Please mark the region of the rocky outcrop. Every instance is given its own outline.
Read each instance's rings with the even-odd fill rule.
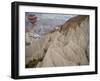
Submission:
[[[70,19],[66,22],[62,26],[58,28],[58,27],[53,31],[48,33],[42,38],[38,39],[34,39],[33,37],[32,42],[30,46],[26,46],[26,63],[27,67],[50,67],[65,66],[82,65],[88,65],[89,63],[89,16],[84,16],[85,15],[81,16],[77,16]],[[34,60],[35,58],[35,62]]]

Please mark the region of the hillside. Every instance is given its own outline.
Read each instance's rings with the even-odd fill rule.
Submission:
[[[89,16],[80,15],[75,17],[74,17],[65,22],[61,27],[56,27],[54,31],[48,33],[42,38],[40,39],[42,40],[34,40],[33,38],[32,45],[31,43],[30,47],[26,47],[26,52],[27,58],[28,56],[30,60],[30,55],[32,60],[29,63],[28,61],[27,67],[52,67],[63,66],[84,65],[88,65],[89,63]]]

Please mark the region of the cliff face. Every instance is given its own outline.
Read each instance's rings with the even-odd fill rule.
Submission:
[[[56,28],[54,31],[47,34],[40,40],[33,39],[33,40],[32,44],[28,47],[26,47],[26,55],[30,60],[30,55],[33,61],[33,59],[37,60],[36,65],[35,63],[35,67],[48,67],[61,66],[65,66],[82,65],[88,65],[89,63],[89,17],[87,16],[77,16],[75,17],[74,17],[70,19],[66,22],[59,28]],[[29,61],[29,59],[26,64],[30,64],[29,66],[31,66],[32,62],[31,61],[31,65]],[[34,61],[33,64],[34,66]]]

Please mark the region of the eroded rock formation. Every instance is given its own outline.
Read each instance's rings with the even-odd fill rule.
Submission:
[[[38,38],[36,39],[32,38],[31,43],[28,47],[27,45],[25,49],[26,55],[26,67],[50,67],[65,66],[82,65],[88,65],[89,63],[89,16],[85,16],[81,15],[83,16],[77,16],[70,19],[64,23],[61,27],[57,27],[54,31],[48,33],[43,37],[39,39]]]

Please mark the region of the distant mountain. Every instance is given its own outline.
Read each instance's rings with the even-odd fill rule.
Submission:
[[[31,28],[33,28],[32,31],[40,35],[44,34],[52,30],[54,30],[55,27],[59,25],[63,25],[66,21],[72,17],[76,16],[77,15],[72,15],[62,14],[48,13],[40,13],[26,12],[25,17],[25,25],[26,29]],[[32,25],[32,22],[31,24],[27,17],[27,16],[31,16],[29,15],[33,16],[32,15],[37,17],[37,23],[36,21],[34,25]]]

